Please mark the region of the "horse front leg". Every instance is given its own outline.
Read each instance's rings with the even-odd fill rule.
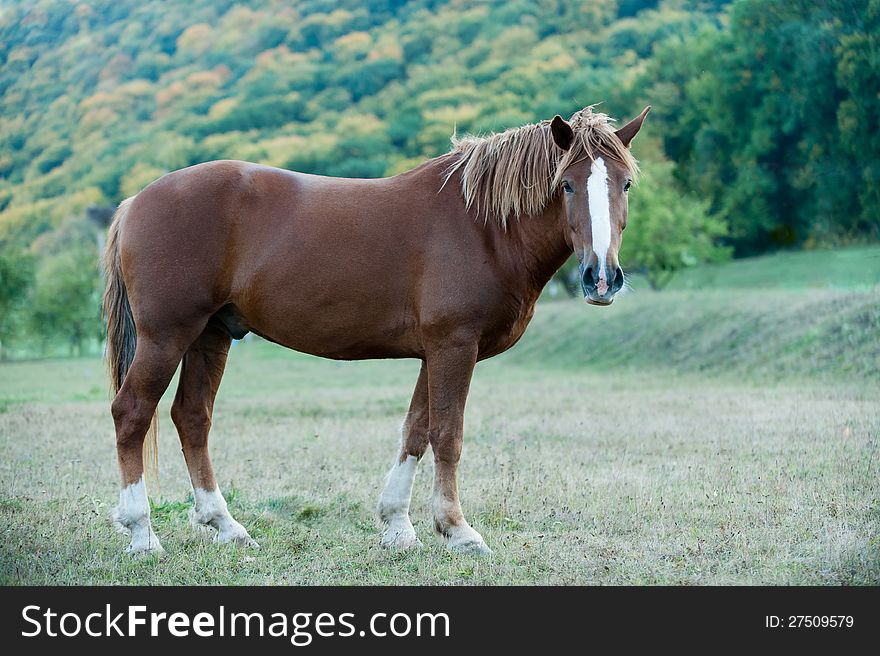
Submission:
[[[468,524],[463,515],[458,493],[457,470],[462,448],[464,411],[471,378],[476,362],[478,350],[477,344],[464,342],[433,349],[428,357],[429,439],[435,457],[435,467],[432,506],[435,530],[444,538],[449,549],[459,552],[486,555],[492,554],[481,535]]]

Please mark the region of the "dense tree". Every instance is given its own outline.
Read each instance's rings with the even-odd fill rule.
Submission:
[[[90,204],[115,204],[167,171],[212,159],[241,158],[323,174],[370,177],[397,173],[448,149],[451,132],[487,132],[570,112],[597,101],[608,114],[628,119],[648,101],[655,108],[635,152],[645,161],[645,182],[633,192],[633,224],[625,242],[625,265],[645,271],[658,286],[675,268],[723,255],[731,245],[741,255],[782,247],[809,247],[880,238],[880,104],[880,0],[550,0],[538,3],[521,0],[244,0],[170,2],[25,0],[0,9],[0,261],[5,262],[3,285],[20,291],[1,300],[31,298],[24,314],[40,309],[45,320],[29,323],[52,341],[89,341],[62,331],[76,323],[50,316],[49,291],[62,291],[93,305],[82,315],[96,321],[96,299],[69,268],[79,264],[95,272],[93,237],[63,241]],[[13,319],[0,318],[0,341],[10,332]],[[54,270],[70,288],[59,290],[47,275]],[[47,238],[69,246],[46,248]]]
[[[24,322],[23,317],[24,304],[32,282],[33,274],[33,262],[30,256],[16,249],[5,247],[0,241],[0,359],[6,359],[9,346],[21,332],[21,327]]]
[[[621,251],[621,260],[630,272],[642,272],[654,290],[663,288],[679,270],[708,262],[716,262],[728,258],[729,249],[718,246],[718,240],[727,235],[727,226],[721,219],[708,213],[708,202],[694,195],[681,192],[674,182],[673,171],[674,165],[658,156],[647,165],[638,186],[630,193],[630,211],[632,228],[627,230]]]
[[[34,248],[41,255],[27,299],[29,331],[39,341],[43,352],[52,352],[54,346],[59,345],[70,355],[80,355],[85,347],[98,341],[101,333],[100,312],[100,279],[95,238],[99,228],[94,222],[82,217],[68,222],[58,229],[45,235],[35,243]]]
[[[643,78],[660,109],[657,114],[664,130],[667,155],[677,164],[676,175],[683,187],[700,194],[710,202],[710,211],[729,222],[732,243],[744,254],[785,246],[809,245],[880,236],[878,189],[877,92],[880,75],[880,48],[878,44],[878,3],[874,0],[741,0],[732,6],[728,29],[704,29],[688,37],[671,39],[658,48]]]
[[[836,81],[844,97],[837,109],[838,146],[843,159],[849,162],[848,172],[854,181],[844,185],[844,190],[855,189],[858,196],[860,214],[852,226],[852,232],[866,232],[875,237],[880,236],[880,146],[880,104],[877,93],[880,88],[880,0],[869,0],[864,10],[849,15],[850,22],[854,27],[842,37],[836,48]]]

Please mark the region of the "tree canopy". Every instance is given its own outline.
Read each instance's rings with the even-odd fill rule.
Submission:
[[[238,158],[320,174],[365,177],[391,175],[448,150],[450,133],[495,131],[573,111],[599,101],[604,111],[625,121],[650,102],[655,109],[634,147],[645,168],[642,188],[633,191],[633,223],[623,255],[660,284],[671,270],[730,253],[748,254],[784,247],[809,247],[880,238],[880,128],[880,0],[548,0],[538,3],[521,0],[197,0],[145,3],[132,0],[29,0],[0,7],[0,268],[3,306],[38,308],[47,275],[60,276],[87,259],[39,247],[46,234],[76,234],[64,225],[81,221],[88,207],[116,204],[165,172],[211,159]],[[95,254],[94,240],[76,239],[67,248]],[[85,298],[87,285],[70,279],[71,296]],[[22,324],[10,316],[1,326]],[[637,238],[640,215],[646,228]]]

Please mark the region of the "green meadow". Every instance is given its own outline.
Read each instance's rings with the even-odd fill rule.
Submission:
[[[431,455],[425,456],[416,483],[411,515],[425,547],[404,554],[382,551],[374,511],[419,367],[416,361],[333,362],[307,357],[255,339],[234,345],[217,404],[210,441],[216,472],[232,512],[262,546],[259,551],[214,545],[210,533],[189,526],[190,486],[169,411],[175,381],[161,404],[160,443],[161,492],[154,490],[153,522],[167,556],[132,559],[123,553],[128,538],[115,532],[108,517],[118,495],[114,437],[103,365],[97,358],[0,363],[0,584],[880,584],[880,248],[767,256],[688,271],[658,294],[635,279],[632,291],[605,310],[574,300],[543,300],[523,341],[506,354],[478,365],[467,410],[465,445],[460,474],[464,511],[495,553],[484,559],[449,553],[431,533],[430,503]]]

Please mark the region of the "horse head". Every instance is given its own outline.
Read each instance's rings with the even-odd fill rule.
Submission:
[[[624,274],[619,264],[618,255],[627,221],[628,205],[627,195],[636,173],[635,164],[628,152],[631,142],[640,129],[651,106],[647,106],[640,115],[612,134],[617,143],[611,141],[590,143],[579,123],[593,114],[576,113],[570,122],[557,115],[551,122],[551,132],[556,145],[572,157],[563,160],[555,179],[564,195],[562,204],[569,233],[568,237],[579,262],[580,283],[585,298],[589,304],[605,306],[612,303],[615,295],[624,286]]]

